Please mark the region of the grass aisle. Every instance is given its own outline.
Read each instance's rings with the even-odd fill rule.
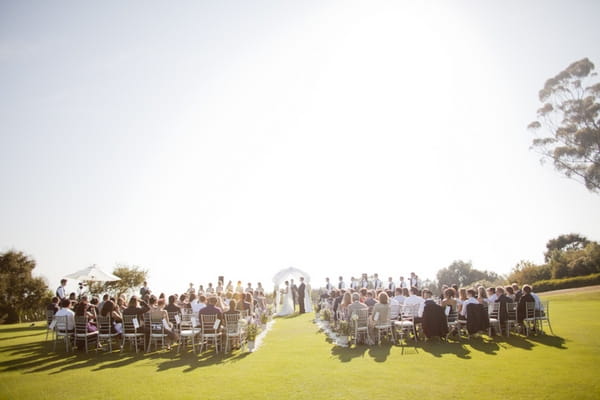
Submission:
[[[239,352],[224,357],[211,351],[198,356],[162,351],[142,355],[113,353],[69,354],[48,352],[43,341],[46,330],[25,325],[0,326],[0,399],[107,399],[130,399],[142,396],[165,399],[205,398],[210,399],[344,399],[357,398],[378,399],[396,395],[429,398],[448,396],[455,398],[519,398],[554,399],[559,398],[596,399],[600,397],[596,368],[600,359],[599,321],[595,318],[600,310],[600,291],[589,292],[561,294],[550,297],[553,327],[557,336],[494,338],[484,337],[467,342],[443,344],[428,343],[405,347],[386,344],[370,347],[340,348],[329,342],[312,322],[313,314],[278,319],[259,350],[252,354]]]

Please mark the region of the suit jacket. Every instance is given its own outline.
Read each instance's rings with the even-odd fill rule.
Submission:
[[[304,299],[305,295],[305,291],[306,287],[304,283],[301,283],[298,288],[297,290],[298,292],[298,298],[300,299]]]
[[[467,304],[467,329],[470,335],[481,331],[489,329],[489,319],[486,306],[485,308],[482,304]]]
[[[425,303],[422,319],[423,318],[422,324],[424,333],[427,338],[436,337],[445,337],[448,333],[448,329],[447,318],[444,311],[444,308],[438,305],[432,300],[427,300]]]

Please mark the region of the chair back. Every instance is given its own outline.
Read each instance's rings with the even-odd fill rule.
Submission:
[[[87,330],[88,318],[87,316],[75,316],[75,334],[78,335],[87,334]]]
[[[137,319],[137,315],[123,315],[123,333],[126,334],[133,334],[137,333],[137,329],[133,321],[135,319]],[[138,319],[138,327],[140,323]]]
[[[490,319],[499,319],[500,303],[494,303],[496,302],[492,303],[488,303],[488,315]]]
[[[525,319],[534,319],[535,317],[535,303],[533,302],[526,302],[525,313]]]
[[[55,330],[58,332],[65,332],[68,330],[67,327],[67,316],[55,316],[54,318],[56,322],[55,325]]]
[[[518,303],[514,302],[508,302],[510,303],[506,303],[507,317],[507,321],[517,321],[517,313]]]
[[[54,318],[54,311],[52,310],[46,310],[45,314],[47,325],[50,325],[51,323]]]
[[[390,305],[390,320],[397,320],[399,317],[401,312],[401,308],[402,306],[403,305],[394,303]]]
[[[418,316],[418,312],[420,305],[418,304],[409,304],[407,305],[403,305],[402,310],[402,319],[405,320],[414,320],[414,318]]]
[[[201,320],[201,328],[203,333],[213,333],[215,332],[214,325],[217,319],[217,315],[215,314],[210,315],[206,314],[200,314]]]
[[[240,314],[238,313],[233,314],[235,313],[228,314],[230,313],[226,313],[224,314],[225,318],[225,327],[227,334],[237,334],[239,331],[239,326]]]
[[[97,322],[98,332],[101,335],[108,335],[112,333],[112,324],[111,317],[110,315],[104,316],[99,315],[96,319]]]

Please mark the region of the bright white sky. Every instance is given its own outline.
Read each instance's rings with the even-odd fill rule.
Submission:
[[[326,278],[377,272],[384,278],[417,273],[423,278],[435,278],[436,271],[461,258],[479,268],[507,274],[520,259],[541,262],[547,240],[572,231],[600,241],[600,196],[588,192],[582,184],[563,178],[529,149],[532,137],[526,129],[539,105],[537,93],[547,79],[583,56],[600,64],[600,1],[493,1],[363,2],[321,0],[296,2],[42,2],[2,1],[0,10],[0,250],[20,249],[37,260],[37,273],[47,277],[53,290],[62,276],[95,263],[110,271],[117,262],[148,268],[153,291],[182,291],[191,282],[205,284],[223,274],[227,280],[262,281],[268,288],[275,272],[291,265],[310,273],[315,287]]]

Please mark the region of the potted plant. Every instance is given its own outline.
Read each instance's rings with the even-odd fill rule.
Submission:
[[[248,347],[249,351],[253,351],[254,350],[256,337],[258,333],[258,326],[255,324],[249,324],[247,328],[247,334],[246,332]]]
[[[338,333],[339,335],[337,340],[337,344],[343,346],[347,346],[348,344],[348,337],[350,336],[351,332],[351,327],[348,321],[343,320],[339,322],[338,327]]]

